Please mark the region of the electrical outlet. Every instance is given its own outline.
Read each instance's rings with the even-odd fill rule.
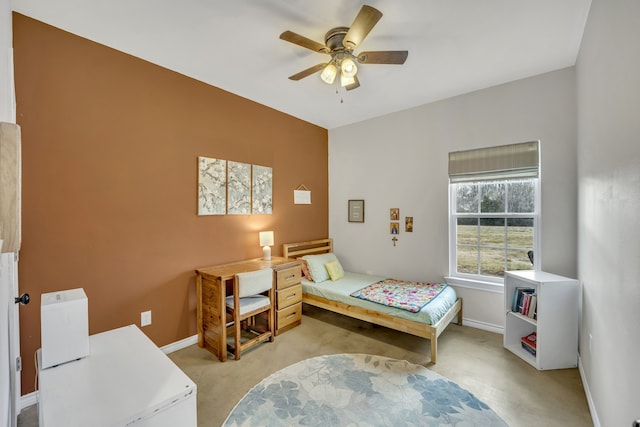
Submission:
[[[146,326],[151,325],[152,321],[152,318],[151,311],[146,311],[141,313],[141,325],[142,327]]]

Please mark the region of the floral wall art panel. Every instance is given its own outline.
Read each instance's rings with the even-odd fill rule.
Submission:
[[[272,168],[270,167],[256,165],[252,165],[252,214],[272,214]]]
[[[228,161],[228,197],[227,214],[251,214],[251,164],[243,163]]]
[[[203,157],[198,157],[199,166],[198,197],[198,215],[224,215],[226,212],[226,182],[227,178],[226,169],[227,164],[226,160]]]

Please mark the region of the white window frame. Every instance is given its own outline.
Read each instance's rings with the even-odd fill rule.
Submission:
[[[456,213],[456,183],[449,183],[449,277],[446,278],[448,282],[461,286],[498,292],[501,292],[504,283],[504,279],[500,277],[482,275],[478,274],[461,273],[457,271],[457,219],[466,217],[471,218],[533,218],[534,227],[533,240],[534,262],[531,269],[539,271],[541,263],[540,238],[541,234],[540,207],[541,203],[540,178],[535,178],[535,200],[533,213],[464,213],[460,214]],[[459,184],[477,184],[486,183],[487,181],[478,180]],[[519,180],[517,178],[502,180],[505,182],[511,182]],[[505,250],[507,249],[505,240]]]

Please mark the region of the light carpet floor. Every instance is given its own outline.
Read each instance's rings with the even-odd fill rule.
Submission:
[[[420,364],[452,380],[488,405],[511,427],[564,426],[593,426],[578,369],[538,371],[502,347],[502,335],[464,326],[450,325],[438,340],[438,364],[429,364],[429,341],[350,318],[305,305],[301,325],[277,337],[273,343],[265,343],[243,354],[240,361],[231,359],[223,364],[207,351],[194,345],[170,354],[171,359],[196,382],[198,389],[198,426],[220,426],[234,407],[247,392],[264,378],[285,367],[309,358],[328,354],[349,353],[374,354]],[[24,409],[18,420],[18,427],[37,427],[37,409],[35,405]]]

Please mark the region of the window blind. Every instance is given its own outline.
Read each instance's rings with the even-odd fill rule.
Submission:
[[[475,181],[496,180],[528,178],[539,177],[539,141],[526,142],[479,149],[453,152],[449,152],[449,175],[451,183]]]

